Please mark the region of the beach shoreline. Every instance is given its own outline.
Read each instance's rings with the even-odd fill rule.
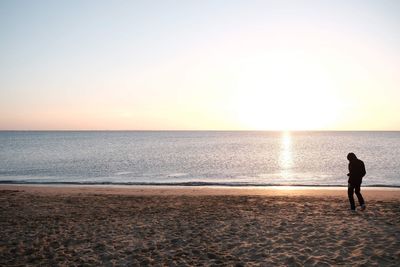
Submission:
[[[52,185],[34,184],[0,184],[0,190],[12,190],[23,191],[28,193],[49,194],[103,194],[126,195],[219,195],[246,195],[269,196],[313,196],[318,197],[322,196],[347,197],[347,187],[338,187],[330,186],[326,187],[320,186],[283,186],[247,187],[215,186],[171,186],[127,185],[74,185],[56,184]],[[400,199],[400,188],[396,187],[366,187],[362,186],[362,191],[367,197],[371,197],[375,199]]]
[[[394,188],[362,189],[368,210],[353,212],[349,211],[346,188],[275,188],[146,187],[74,186],[0,185],[0,266],[29,265],[127,265],[132,266],[155,265],[182,266],[202,265],[233,266],[277,265],[294,266],[375,265],[384,266],[395,266],[400,260],[400,190]]]

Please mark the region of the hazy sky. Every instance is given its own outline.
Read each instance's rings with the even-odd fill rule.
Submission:
[[[31,1],[1,0],[0,5],[0,129],[114,129],[149,130],[162,129],[243,130],[247,129],[272,130],[400,130],[400,1],[336,1],[249,1],[199,1],[98,1]]]

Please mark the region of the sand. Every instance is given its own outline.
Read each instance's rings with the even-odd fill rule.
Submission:
[[[353,266],[397,266],[400,261],[400,190],[368,189],[363,192],[367,202],[367,211],[350,212],[345,188],[325,189],[277,189],[187,188],[149,188],[145,187],[125,188],[101,187],[54,187],[1,185],[0,190],[0,266],[39,265],[135,266],[156,265],[160,266],[209,265],[232,266],[334,266],[338,265]]]

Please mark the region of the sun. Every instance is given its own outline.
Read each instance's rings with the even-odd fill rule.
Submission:
[[[324,71],[319,67],[299,59],[295,60],[285,60],[279,58],[272,61],[255,62],[241,71],[239,79],[237,94],[237,116],[242,126],[249,129],[264,130],[313,130],[329,128],[333,125],[337,116],[340,111],[337,99],[332,93],[333,84]]]

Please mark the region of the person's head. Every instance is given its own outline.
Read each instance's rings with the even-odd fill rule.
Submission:
[[[357,159],[357,157],[354,153],[350,152],[352,153],[348,153],[347,158],[349,161],[353,161],[353,160]]]

